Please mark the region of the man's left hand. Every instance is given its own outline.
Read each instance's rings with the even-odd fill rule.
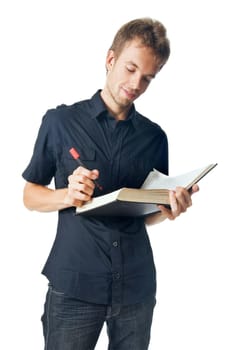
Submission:
[[[170,205],[171,209],[169,209],[163,205],[159,205],[159,208],[164,216],[170,220],[173,220],[188,209],[192,204],[192,202],[191,195],[199,191],[199,187],[196,183],[191,189],[191,191],[189,191],[182,187],[177,187],[174,191],[170,191],[169,195],[170,201]]]

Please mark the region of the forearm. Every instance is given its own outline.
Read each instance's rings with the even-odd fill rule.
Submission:
[[[99,174],[98,170],[89,170],[82,167],[78,167],[68,179],[68,188],[58,189],[54,190],[42,185],[36,184],[31,182],[27,182],[24,189],[24,204],[27,208],[31,210],[35,210],[43,212],[47,212],[60,210],[65,209],[71,207],[77,207],[90,200],[93,194],[94,188],[95,186],[93,181],[97,178]]]
[[[66,203],[67,189],[68,188],[54,190],[41,185],[27,182],[25,186],[24,191],[24,195],[23,199],[24,201],[24,205],[30,210],[34,210],[44,212],[48,212],[55,211],[71,207],[71,205]]]

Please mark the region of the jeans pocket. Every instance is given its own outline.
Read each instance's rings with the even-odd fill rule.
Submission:
[[[57,290],[51,285],[49,285],[49,288],[51,292],[52,293],[58,296],[64,296],[65,294],[66,293]]]
[[[94,349],[104,322],[105,310],[105,306],[87,303],[73,298],[49,285],[48,292],[46,298],[44,315],[42,317],[43,329],[45,344],[45,350],[55,349],[59,350],[74,349]]]

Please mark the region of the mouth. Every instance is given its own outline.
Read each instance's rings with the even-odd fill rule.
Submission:
[[[122,88],[122,89],[124,93],[127,98],[127,99],[131,100],[135,100],[137,98],[137,94],[133,91],[129,90],[126,88]]]

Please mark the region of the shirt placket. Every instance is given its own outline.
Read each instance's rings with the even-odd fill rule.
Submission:
[[[112,230],[111,235],[111,251],[112,273],[112,306],[116,307],[122,303],[122,278],[123,280],[122,271],[123,273],[122,264],[122,256],[121,249],[120,232]],[[111,169],[111,179],[113,188],[118,186],[118,182],[120,166],[121,151],[124,137],[127,129],[127,125],[123,125],[119,122],[115,128],[112,134],[112,146]]]
[[[111,251],[112,271],[112,305],[120,305],[122,301],[122,267],[121,248],[121,244],[119,234],[115,232],[114,234],[114,231],[111,235]]]

